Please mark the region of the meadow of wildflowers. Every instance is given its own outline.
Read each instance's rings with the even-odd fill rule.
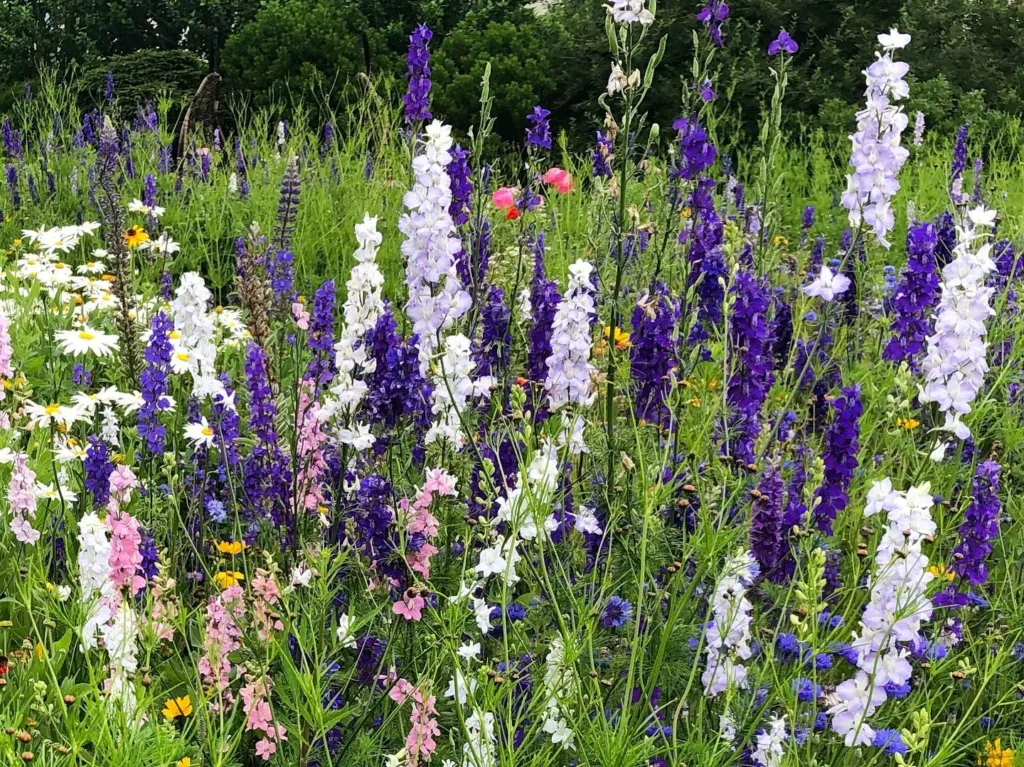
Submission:
[[[4,120],[3,270],[0,285],[0,483],[0,759],[5,764],[221,767],[258,764],[489,767],[500,765],[1009,767],[1024,762],[1024,520],[1016,491],[1024,481],[1019,247],[1024,176],[998,153],[1008,142],[928,135],[927,116],[903,111],[912,80],[900,52],[914,41],[897,30],[878,30],[877,50],[864,50],[865,97],[837,163],[822,136],[795,147],[784,109],[789,65],[801,45],[783,29],[763,54],[768,99],[759,143],[736,149],[716,134],[715,54],[728,32],[729,5],[710,0],[694,10],[698,53],[673,126],[651,125],[643,109],[661,57],[654,0],[609,0],[606,118],[589,154],[569,153],[538,104],[521,147],[493,154],[490,93],[512,85],[483,78],[478,129],[461,138],[431,109],[430,29],[411,35],[404,98],[367,81],[363,97],[323,126],[305,115],[241,114],[232,132],[194,130],[189,145],[175,147],[167,103],[146,103],[123,125],[113,77],[98,108],[79,114],[70,84],[50,80]]]

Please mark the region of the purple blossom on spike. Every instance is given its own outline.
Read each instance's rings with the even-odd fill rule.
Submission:
[[[982,194],[983,180],[982,175],[983,167],[983,160],[980,155],[974,160],[973,175],[973,189],[971,201],[974,204],[980,204],[982,200]]]
[[[526,135],[526,147],[538,149],[551,150],[552,144],[549,121],[550,111],[537,104],[527,118],[529,124]]]
[[[5,155],[9,158],[21,160],[23,154],[20,131],[13,128],[8,117],[3,119],[2,130]]]
[[[679,155],[676,159],[676,165],[672,172],[675,177],[690,180],[694,179],[708,169],[715,161],[717,154],[717,148],[711,143],[707,132],[695,116],[680,118],[674,122],[673,128],[679,132],[678,147]]]
[[[784,489],[782,476],[777,466],[769,461],[764,471],[753,502],[750,531],[750,549],[759,563],[761,575],[778,582],[780,575],[779,567],[787,550],[788,531],[784,529]]]
[[[613,142],[608,134],[599,130],[596,134],[596,146],[592,153],[593,171],[594,178],[603,178],[610,179],[612,176],[612,171],[610,159],[614,150]]]
[[[698,89],[701,100],[706,103],[709,103],[717,97],[717,94],[710,79],[706,78],[699,84]]]
[[[110,457],[109,445],[95,437],[90,437],[89,443],[83,463],[84,475],[83,486],[93,497],[93,508],[98,509],[106,506],[110,498],[110,476],[115,467]]]
[[[19,179],[17,170],[14,165],[7,164],[5,174],[8,191],[11,202],[12,208],[16,210],[20,208],[21,204],[21,200],[19,186]]]
[[[1001,466],[994,461],[990,460],[979,465],[972,484],[971,501],[964,515],[964,521],[959,530],[961,541],[954,551],[953,570],[973,586],[982,585],[988,578],[987,559],[993,550],[993,542],[998,535],[1001,504],[999,499]]]
[[[954,203],[959,204],[965,202],[962,192],[963,175],[967,164],[967,149],[969,134],[969,123],[965,123],[958,129],[955,140],[950,171],[950,186],[951,194]]]
[[[916,147],[922,146],[925,132],[925,116],[923,111],[917,111],[915,119],[915,124],[913,140],[913,145]]]
[[[112,104],[115,96],[115,85],[112,71],[107,70],[105,77],[104,99],[109,103]]]
[[[430,109],[431,71],[429,64],[430,56],[428,45],[433,36],[431,30],[424,25],[419,25],[410,37],[410,44],[408,49],[406,74],[408,89],[403,98],[405,121],[409,124],[430,120],[432,116]]]
[[[366,412],[370,424],[381,425],[388,430],[394,429],[403,417],[408,417],[423,433],[431,423],[431,388],[420,373],[419,358],[415,337],[406,342],[398,332],[393,312],[387,307],[372,330],[367,333],[363,341],[369,358],[375,361],[373,371],[365,376],[367,387]]]
[[[729,14],[729,6],[722,0],[707,0],[707,4],[698,12],[697,18],[705,27],[710,39],[719,47],[723,46],[722,27]]]
[[[512,337],[510,320],[511,314],[506,304],[504,291],[499,287],[491,286],[488,292],[486,301],[480,311],[481,336],[479,342],[475,347],[474,357],[477,363],[476,375],[481,376],[499,376],[507,369],[512,345]]]
[[[241,145],[240,137],[236,136],[233,145],[233,150],[235,157],[235,171],[238,182],[238,188],[241,199],[247,199],[250,191],[250,187],[248,181],[246,164]]]
[[[551,338],[553,322],[560,298],[555,281],[547,279],[545,267],[545,233],[539,232],[533,242],[534,272],[530,293],[530,302],[532,314],[532,324],[529,336],[529,344],[527,366],[527,377],[533,382],[542,383],[546,380],[548,371],[547,360],[552,354]]]
[[[331,122],[329,121],[324,124],[322,132],[320,146],[320,151],[321,157],[326,156],[333,146],[334,136],[334,128]]]
[[[827,535],[833,535],[833,525],[838,513],[845,509],[849,501],[847,493],[854,471],[858,465],[857,455],[859,450],[860,420],[863,410],[859,384],[841,389],[841,394],[832,403],[834,418],[825,435],[822,458],[824,463],[824,479],[815,496],[819,501],[814,513],[818,528]]]
[[[672,373],[678,366],[676,350],[675,328],[678,315],[678,309],[664,284],[660,283],[638,301],[632,316],[632,332],[630,338],[630,372],[636,387],[634,394],[636,418],[665,426],[671,421],[671,412],[666,402],[672,388]]]
[[[907,361],[915,373],[919,371],[919,358],[924,349],[932,328],[931,314],[939,299],[940,283],[936,267],[935,251],[937,240],[935,227],[929,222],[915,224],[909,229],[907,237],[907,263],[891,301],[894,318],[890,328],[893,335],[883,352],[883,359],[896,363]]]
[[[307,343],[313,354],[313,358],[308,367],[305,378],[312,381],[316,387],[327,386],[337,373],[334,360],[334,340],[333,335],[336,294],[334,280],[328,280],[323,283],[315,293]]]
[[[772,301],[769,289],[748,272],[738,271],[731,290],[735,303],[729,328],[727,400],[731,411],[727,443],[722,449],[746,465],[756,462],[755,443],[761,429],[760,413],[774,382],[771,330],[768,324],[768,314]]]
[[[170,407],[170,401],[167,396],[172,350],[170,335],[173,330],[173,323],[169,316],[163,312],[159,312],[152,318],[150,338],[144,354],[146,365],[140,377],[141,404],[136,421],[137,432],[144,442],[146,449],[151,456],[163,455],[166,429],[159,421],[159,414]]]

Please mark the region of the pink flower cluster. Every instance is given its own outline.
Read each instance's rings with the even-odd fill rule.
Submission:
[[[262,676],[253,679],[242,688],[243,709],[246,715],[245,730],[262,732],[263,736],[255,748],[255,753],[266,761],[276,752],[278,743],[287,740],[285,727],[273,724],[273,716],[268,699],[272,689],[272,680],[268,677]]]
[[[435,696],[427,696],[403,678],[397,680],[389,693],[389,697],[400,705],[412,699],[412,711],[410,717],[411,728],[408,734],[405,746],[410,767],[415,767],[421,760],[428,763],[436,748],[435,736],[440,735],[435,706],[436,700]]]
[[[37,500],[34,491],[36,476],[32,469],[28,466],[24,455],[16,454],[14,458],[12,474],[8,490],[8,498],[11,516],[10,528],[18,541],[32,546],[40,539],[40,534],[29,521],[35,517]]]
[[[116,512],[122,504],[128,503],[131,498],[131,491],[138,486],[138,481],[136,476],[128,466],[118,464],[109,476],[109,484],[111,497],[107,508],[112,512]]]
[[[207,621],[203,655],[198,664],[198,670],[205,684],[212,688],[212,693],[223,700],[229,706],[234,700],[230,689],[232,665],[227,655],[240,648],[242,633],[238,623],[245,616],[244,594],[240,586],[236,584],[226,589],[219,595],[211,598],[207,608]],[[221,704],[218,700],[211,706],[211,710],[218,710]]]
[[[435,495],[452,498],[457,494],[456,487],[457,479],[440,468],[427,470],[425,485],[418,490],[411,506],[406,498],[400,502],[400,507],[406,519],[406,530],[409,535],[421,534],[428,539],[418,551],[407,554],[407,561],[411,569],[426,578],[430,577],[430,558],[439,551],[428,541],[438,535],[439,522],[429,511]]]
[[[304,510],[313,511],[327,502],[320,479],[327,473],[328,468],[323,451],[323,445],[326,439],[319,416],[321,406],[310,398],[311,383],[307,381],[303,385],[303,389],[300,395],[297,417],[301,422],[297,427],[298,438],[297,453],[299,466],[298,487],[303,498]]]
[[[142,540],[138,521],[127,512],[113,511],[106,517],[106,524],[111,534],[111,546],[108,562],[110,579],[118,588],[128,588],[132,595],[136,595],[144,588],[146,581],[140,574],[140,567],[143,560],[140,548]],[[115,476],[115,471],[111,476]]]
[[[252,597],[251,607],[253,623],[256,627],[260,641],[266,641],[270,638],[272,631],[279,631],[283,629],[283,625],[273,607],[280,601],[281,595],[279,587],[272,574],[265,570],[259,568],[251,583]]]

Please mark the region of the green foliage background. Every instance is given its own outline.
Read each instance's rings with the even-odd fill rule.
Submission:
[[[183,101],[208,69],[225,75],[226,102],[266,107],[283,103],[325,116],[357,92],[360,72],[384,79],[402,77],[408,35],[417,23],[427,23],[436,34],[432,43],[436,109],[462,131],[475,120],[480,76],[488,60],[494,69],[496,134],[507,141],[520,138],[528,109],[538,102],[553,110],[556,127],[565,130],[578,147],[589,141],[600,120],[594,97],[605,85],[608,70],[602,0],[562,0],[540,15],[524,0],[197,0],[57,0],[43,4],[30,0],[12,0],[0,5],[0,105],[7,111],[42,70],[85,73],[87,93],[97,95],[94,82],[112,69],[124,103],[168,94]],[[924,110],[932,128],[949,131],[965,120],[983,132],[1024,111],[1024,70],[1016,53],[1024,47],[1024,5],[1006,0],[749,0],[733,3],[726,31],[726,51],[716,59],[716,84],[728,122],[722,127],[729,135],[754,136],[768,95],[762,72],[764,46],[784,26],[801,44],[790,79],[789,104],[803,118],[792,124],[847,133],[851,107],[861,99],[865,50],[872,50],[876,33],[895,25],[914,36],[905,56],[911,66],[911,111]],[[679,0],[659,5],[658,31],[668,39],[657,87],[647,100],[651,119],[666,126],[679,114],[679,83],[692,87],[689,71],[699,0]],[[191,58],[155,53],[187,50]]]

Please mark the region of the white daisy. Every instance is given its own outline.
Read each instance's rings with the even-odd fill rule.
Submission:
[[[206,446],[213,446],[215,434],[204,415],[199,423],[191,423],[186,426],[184,432],[185,436],[193,445],[196,449]]]
[[[56,333],[63,353],[81,356],[88,354],[94,354],[98,356],[108,356],[117,348],[118,336],[94,329],[87,326],[74,330],[69,330]]]

